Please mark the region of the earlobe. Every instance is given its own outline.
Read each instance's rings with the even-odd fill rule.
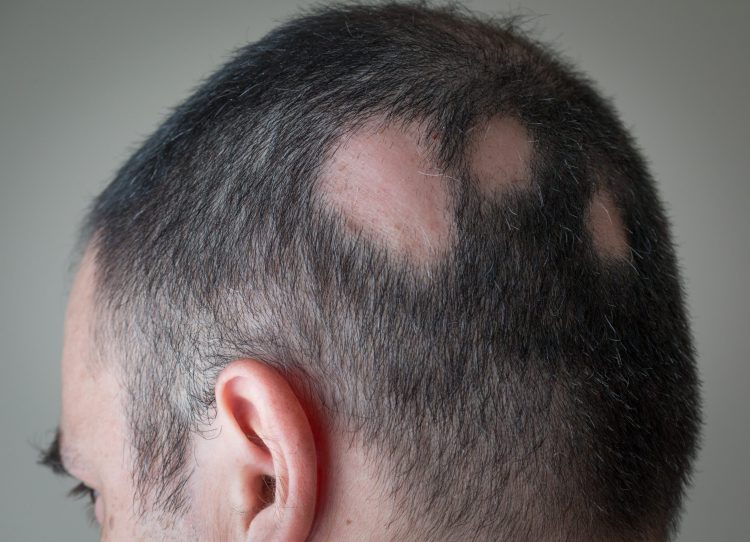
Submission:
[[[287,380],[273,368],[258,360],[236,360],[223,369],[217,380],[216,387],[217,420],[220,424],[222,446],[230,448],[232,471],[226,478],[235,508],[240,505],[241,512],[229,520],[236,523],[231,530],[245,540],[270,540],[289,541],[304,540],[309,535],[314,520],[317,483],[317,465],[315,443],[310,423],[301,402]]]

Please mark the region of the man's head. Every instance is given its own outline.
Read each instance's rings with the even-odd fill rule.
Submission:
[[[611,107],[582,75],[522,33],[512,20],[484,20],[452,8],[384,4],[326,7],[291,21],[241,51],[180,106],[129,160],[91,208],[83,235],[85,252],[71,296],[63,358],[63,409],[60,444],[70,471],[98,491],[97,518],[111,538],[184,538],[483,540],[663,540],[674,527],[696,445],[699,411],[693,349],[668,223],[644,163]]]

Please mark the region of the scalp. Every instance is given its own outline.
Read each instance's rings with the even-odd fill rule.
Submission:
[[[466,134],[465,151],[470,179],[461,179],[458,174],[445,172],[434,158],[434,150],[439,134],[430,132],[421,124],[414,122],[384,122],[370,121],[342,138],[323,168],[320,186],[324,202],[341,216],[347,229],[379,244],[395,255],[408,258],[414,263],[426,263],[434,260],[454,246],[457,240],[455,213],[456,197],[462,182],[473,182],[481,195],[490,199],[499,198],[512,187],[527,186],[531,181],[530,164],[533,142],[521,122],[509,116],[496,116],[474,126]]]
[[[521,122],[512,117],[497,115],[473,128],[468,153],[469,164],[482,192],[489,197],[498,196],[513,186],[524,186],[530,184],[530,163],[533,143],[526,129]]]
[[[627,258],[628,245],[627,236],[620,210],[616,205],[610,192],[605,189],[599,189],[593,195],[589,204],[587,215],[587,227],[591,236],[594,249],[601,256],[609,256],[617,258]]]
[[[473,126],[466,134],[465,153],[470,179],[463,179],[457,174],[449,174],[434,161],[434,144],[439,135],[430,132],[421,124],[414,122],[385,122],[372,120],[343,136],[323,168],[320,187],[325,205],[334,210],[350,233],[360,234],[397,257],[406,258],[416,264],[425,264],[437,260],[454,246],[457,241],[455,213],[456,195],[461,182],[473,182],[480,195],[489,200],[501,199],[511,190],[528,189],[532,181],[531,166],[534,142],[524,125],[512,116],[497,115]],[[604,187],[598,187],[588,202],[585,223],[593,249],[602,258],[626,258],[628,246],[627,237],[621,213],[610,191]]]
[[[340,213],[347,228],[354,232],[359,232],[397,255],[406,256],[418,262],[425,262],[449,249],[455,237],[455,225],[452,215],[451,183],[456,182],[435,165],[426,139],[431,139],[417,123],[389,124],[369,122],[356,131],[345,136],[324,168],[321,185],[324,201]]]

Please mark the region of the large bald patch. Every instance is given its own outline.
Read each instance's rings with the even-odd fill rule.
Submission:
[[[371,122],[344,138],[323,169],[321,187],[323,199],[342,216],[348,229],[361,233],[393,253],[419,263],[427,263],[450,249],[455,238],[455,225],[452,192],[452,183],[460,182],[436,167],[427,144],[435,141],[436,135],[426,134],[419,124],[388,124]],[[478,126],[468,133],[468,157],[473,175],[478,181],[482,192],[489,196],[501,194],[506,185],[528,182],[530,143],[525,130],[517,121],[498,117]]]
[[[448,182],[451,181],[430,162],[428,149],[420,138],[425,136],[417,124],[385,126],[372,122],[344,139],[324,169],[322,177],[322,190],[324,198],[342,215],[348,228],[362,233],[394,252],[422,261],[429,259],[449,247],[454,233]]]

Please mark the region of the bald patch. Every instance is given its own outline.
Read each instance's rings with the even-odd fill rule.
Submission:
[[[621,214],[610,193],[604,189],[599,189],[594,194],[590,203],[587,215],[587,226],[591,235],[595,250],[601,255],[622,258],[627,256],[628,242]]]
[[[348,228],[364,234],[397,254],[421,262],[426,262],[449,249],[455,234],[448,177],[434,166],[424,139],[425,135],[417,124],[385,125],[372,122],[345,138],[324,167],[321,178],[322,198],[342,215]]]
[[[468,156],[471,169],[483,193],[488,196],[496,196],[513,186],[529,185],[530,179],[530,162],[532,150],[532,142],[526,129],[517,119],[505,116],[496,116],[472,129]]]

